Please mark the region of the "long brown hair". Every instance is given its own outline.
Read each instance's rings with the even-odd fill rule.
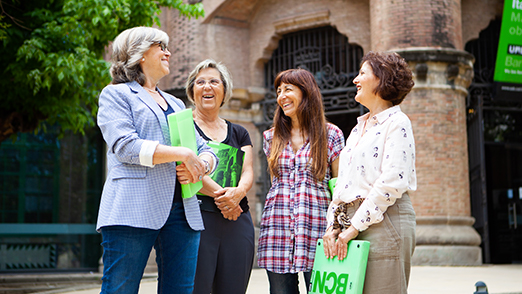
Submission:
[[[328,166],[328,157],[327,134],[322,97],[318,86],[313,75],[309,71],[302,69],[289,69],[278,74],[274,82],[274,86],[276,90],[282,83],[291,84],[298,87],[302,93],[302,99],[300,104],[297,109],[297,115],[303,134],[307,135],[311,145],[311,155],[308,164],[311,162],[311,170],[316,180],[321,181],[324,179]],[[274,133],[270,155],[267,159],[270,172],[272,176],[279,176],[278,169],[278,160],[283,150],[288,142],[291,138],[292,122],[291,118],[285,115],[281,107],[277,107],[273,121]]]

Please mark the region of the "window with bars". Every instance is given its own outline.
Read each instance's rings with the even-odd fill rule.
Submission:
[[[101,256],[100,235],[94,230],[104,177],[104,143],[98,128],[87,129],[85,136],[69,133],[59,138],[57,129],[49,128],[46,133],[31,134],[25,133],[18,134],[16,140],[7,140],[1,143],[0,150],[0,272],[67,269],[75,270],[84,269],[92,270],[97,269],[99,257]]]

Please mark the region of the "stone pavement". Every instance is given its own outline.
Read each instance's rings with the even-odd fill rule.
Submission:
[[[474,286],[477,281],[482,281],[486,283],[490,294],[522,294],[522,264],[514,265],[487,265],[471,267],[418,266],[412,267],[409,289],[408,294],[473,294],[476,290]],[[247,294],[268,294],[268,282],[265,271],[261,269],[254,269],[251,278],[247,292]],[[101,287],[97,286],[96,288],[90,289],[71,288],[67,291],[61,290],[57,292],[49,291],[39,293],[94,294],[99,293]],[[149,278],[141,283],[139,294],[156,294],[156,282]],[[303,280],[301,280],[301,294],[306,293]]]

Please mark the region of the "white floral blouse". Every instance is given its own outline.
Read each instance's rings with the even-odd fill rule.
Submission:
[[[358,118],[358,123],[352,130],[340,155],[339,174],[332,200],[339,199],[345,202],[350,202],[359,198],[364,198],[363,202],[352,218],[351,223],[358,231],[364,231],[372,224],[381,222],[386,209],[395,203],[396,199],[401,198],[403,194],[416,190],[415,153],[415,144],[410,120],[401,110],[399,106],[394,106],[368,119],[369,113]],[[333,224],[333,215],[336,206],[331,203],[327,215],[328,227]],[[362,135],[367,118],[369,125]]]

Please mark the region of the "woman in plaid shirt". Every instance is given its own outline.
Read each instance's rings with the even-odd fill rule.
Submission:
[[[344,145],[343,133],[339,128],[326,122],[321,94],[313,75],[304,69],[292,69],[279,73],[275,80],[274,85],[277,92],[277,102],[279,106],[276,111],[272,128],[264,132],[264,148],[272,180],[270,189],[267,195],[261,221],[258,249],[258,266],[266,269],[270,283],[270,294],[283,294],[299,293],[298,282],[298,273],[303,272],[307,284],[309,284],[315,253],[317,239],[322,236],[326,228],[326,214],[330,198],[328,180],[336,176],[338,168],[338,157]]]

